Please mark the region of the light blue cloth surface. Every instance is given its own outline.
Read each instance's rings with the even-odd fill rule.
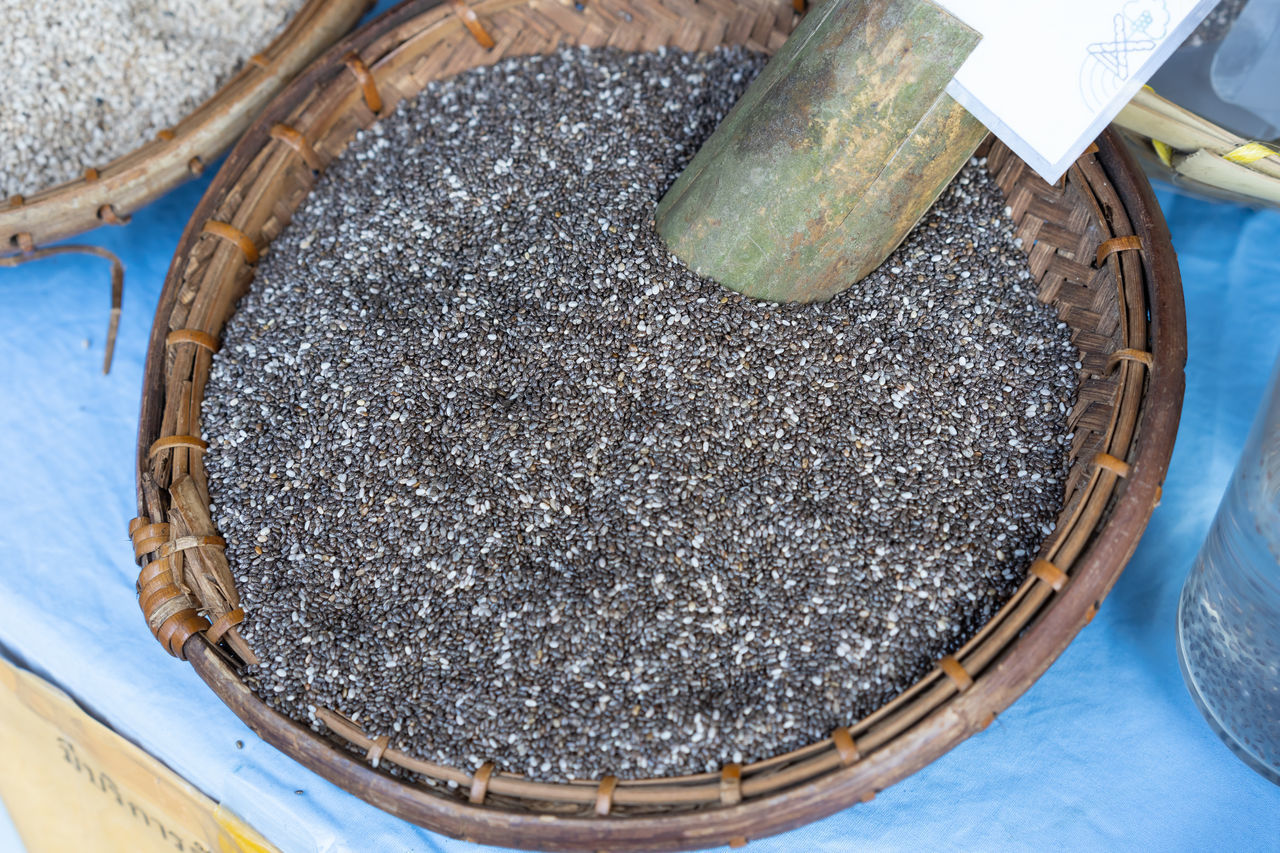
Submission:
[[[20,850],[21,842],[9,816],[2,802],[0,802],[0,851]]]
[[[1280,850],[1280,790],[1246,768],[1212,734],[1187,695],[1176,662],[1173,625],[1177,594],[1234,464],[1280,342],[1280,215],[1161,194],[1182,264],[1191,351],[1181,431],[1163,497],[1135,557],[1098,615],[1043,678],[990,728],[870,803],[749,847],[754,850],[1125,850]],[[147,632],[133,596],[136,572],[125,527],[135,513],[132,465],[143,357],[152,315],[170,256],[207,179],[181,189],[136,215],[132,226],[99,231],[88,238],[117,252],[128,266],[126,298],[115,367],[105,379],[99,372],[107,305],[105,264],[91,259],[63,258],[0,272],[0,641],[8,655],[62,686],[87,708],[239,814],[285,851],[479,850],[406,824],[339,790],[255,738],[184,664],[167,656]],[[20,773],[0,755],[0,773]]]

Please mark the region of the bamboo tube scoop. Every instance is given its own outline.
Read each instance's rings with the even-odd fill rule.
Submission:
[[[986,127],[944,92],[947,85],[979,40],[980,34],[929,0],[829,0],[811,11],[693,159],[660,202],[655,215],[657,229],[671,251],[696,272],[751,297],[780,302],[825,300],[853,285],[882,262],[898,246],[986,136]]]

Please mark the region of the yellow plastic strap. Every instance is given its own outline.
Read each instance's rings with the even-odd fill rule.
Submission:
[[[1278,154],[1265,144],[1257,142],[1249,142],[1223,155],[1224,159],[1237,164],[1248,165],[1270,156]]]
[[[1152,138],[1152,146],[1162,163],[1168,167],[1172,168],[1172,148],[1166,143]]]

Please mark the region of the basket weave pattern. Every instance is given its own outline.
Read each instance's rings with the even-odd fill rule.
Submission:
[[[1017,593],[974,637],[916,684],[872,714],[807,747],[746,766],[730,765],[718,772],[657,779],[539,783],[494,767],[446,768],[397,751],[388,732],[367,732],[326,708],[317,711],[330,733],[322,737],[268,710],[239,680],[239,665],[255,658],[234,627],[244,617],[210,513],[199,429],[200,405],[218,335],[254,276],[254,263],[289,221],[322,170],[352,138],[430,81],[508,56],[547,52],[565,43],[642,50],[669,44],[694,51],[731,43],[774,52],[799,20],[791,3],[773,0],[589,0],[583,5],[555,0],[483,0],[470,8],[423,1],[402,6],[330,52],[278,99],[235,150],[194,216],[171,267],[152,336],[139,438],[139,516],[130,528],[141,565],[141,604],[150,626],[171,653],[188,658],[219,696],[266,738],[309,766],[383,808],[437,830],[482,841],[557,849],[691,847],[742,841],[813,819],[880,791],[985,727],[1039,675],[1094,613],[1131,552],[1158,497],[1180,405],[1184,348],[1180,291],[1164,226],[1113,140],[1104,135],[1056,187],[1048,185],[999,142],[984,146],[989,168],[1006,197],[1043,300],[1055,306],[1081,352],[1080,390],[1072,414],[1071,471],[1059,520]]]

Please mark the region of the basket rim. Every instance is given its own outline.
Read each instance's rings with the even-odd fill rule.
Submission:
[[[1181,406],[1186,344],[1180,280],[1167,228],[1150,188],[1116,138],[1107,130],[1097,141],[1096,161],[1143,244],[1140,278],[1147,296],[1152,364],[1129,457],[1132,469],[1124,490],[1113,502],[1103,535],[1096,535],[1072,565],[1072,581],[976,676],[971,688],[958,692],[885,745],[849,765],[793,787],[714,809],[606,819],[519,812],[433,795],[370,765],[328,739],[268,708],[241,681],[231,660],[199,632],[188,639],[182,651],[200,676],[237,715],[267,741],[350,792],[398,816],[446,834],[492,844],[519,843],[544,849],[701,847],[784,831],[865,799],[922,767],[985,726],[1038,678],[1094,614],[1133,551],[1155,504],[1168,463]],[[145,514],[143,483],[150,443],[159,432],[167,323],[190,252],[199,239],[202,226],[268,140],[268,128],[283,117],[352,50],[357,52],[442,5],[440,0],[412,0],[394,8],[332,48],[274,100],[232,152],[187,225],[171,265],[152,330],[145,375],[138,448],[139,508]],[[476,11],[512,6],[511,0],[483,0]]]
[[[100,167],[86,165],[83,176],[39,189],[33,193],[0,199],[0,256],[22,252],[105,225],[126,225],[132,213],[194,176],[229,148],[269,102],[305,67],[335,41],[345,36],[376,0],[305,0],[278,35],[260,52],[248,57],[216,92],[172,126]]]

